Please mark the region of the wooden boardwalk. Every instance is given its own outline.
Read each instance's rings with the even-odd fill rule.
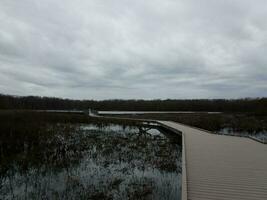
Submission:
[[[164,121],[159,121],[159,123],[174,130],[177,130],[182,132],[184,144],[184,163],[182,197],[183,200],[267,200],[267,145],[260,143],[248,138],[245,138],[213,134],[206,131],[194,128],[174,122]]]
[[[182,179],[182,200],[267,200],[267,145],[248,138],[214,134],[207,131],[170,121],[163,121],[117,117],[94,116],[94,117],[120,119],[124,119],[142,121],[149,123],[157,123],[183,136],[183,162],[182,166],[183,170]]]

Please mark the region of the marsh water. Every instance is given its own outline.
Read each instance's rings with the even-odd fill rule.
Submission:
[[[243,136],[243,137],[246,136],[246,137],[250,136],[250,137],[258,139],[264,142],[265,144],[267,141],[267,130],[255,131],[244,131],[234,130],[233,128],[225,127],[215,133],[226,135]]]
[[[214,114],[218,114],[222,112],[205,112],[189,111],[98,111],[99,114],[108,115],[127,115],[132,114],[130,115],[147,114],[188,114],[201,113]]]
[[[181,187],[181,140],[175,136],[171,136],[164,131],[152,128],[148,130],[143,127],[127,127],[118,125],[98,126],[90,124],[52,124],[43,126],[42,130],[33,134],[18,136],[14,133],[9,133],[7,138],[3,141],[0,141],[1,162],[0,169],[0,199],[118,199],[180,199]]]

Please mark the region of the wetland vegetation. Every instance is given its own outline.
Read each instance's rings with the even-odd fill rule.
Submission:
[[[130,121],[124,121],[124,125],[119,125],[113,121],[96,121],[83,115],[27,112],[19,112],[7,111],[1,113],[0,130],[0,199],[175,199],[180,198],[181,182],[181,138],[172,139],[156,129],[145,131],[140,124]]]

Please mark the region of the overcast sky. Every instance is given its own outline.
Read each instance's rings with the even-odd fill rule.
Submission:
[[[267,96],[267,0],[113,0],[0,0],[0,93],[19,95],[30,95],[53,96],[80,99],[143,98],[147,99],[162,98],[224,98],[257,97]]]

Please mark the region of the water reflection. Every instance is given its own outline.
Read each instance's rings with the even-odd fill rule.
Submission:
[[[159,130],[153,129],[146,131],[140,131],[141,129],[137,127],[124,127],[116,125],[106,126],[82,125],[73,125],[60,124],[56,125],[45,126],[42,131],[33,137],[24,137],[23,141],[16,140],[16,134],[8,139],[1,142],[0,199],[179,199],[181,187],[181,144],[179,139],[175,140],[162,134]]]

